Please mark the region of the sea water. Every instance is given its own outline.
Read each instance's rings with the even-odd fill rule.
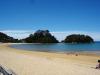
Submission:
[[[63,43],[45,43],[47,44],[40,43],[26,44],[14,44],[9,47],[12,47],[18,49],[27,50],[36,51],[49,52],[77,52],[82,51],[80,52],[85,51],[100,51],[100,42],[94,42],[96,43],[92,43],[88,44],[90,43],[86,44],[77,44]]]

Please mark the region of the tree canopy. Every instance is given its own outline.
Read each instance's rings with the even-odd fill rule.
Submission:
[[[0,42],[5,43],[15,43],[20,41],[18,39],[14,39],[14,38],[7,35],[1,32],[0,33]]]
[[[58,40],[52,35],[51,34],[48,30],[37,30],[34,34],[30,34],[29,37],[24,38],[26,39],[21,39],[19,40],[9,36],[1,32],[0,33],[0,42],[7,43],[58,43]],[[66,38],[61,42],[68,43],[91,43],[95,41],[92,39],[93,38],[87,35],[75,34],[71,34],[73,35],[66,36]]]
[[[85,35],[77,34],[74,34],[67,36],[63,42],[68,43],[91,43],[95,41],[90,37],[91,36]]]
[[[57,41],[56,38],[50,34],[48,30],[37,30],[34,34],[30,34],[30,36],[22,40],[25,42],[28,43],[58,43],[58,39]]]

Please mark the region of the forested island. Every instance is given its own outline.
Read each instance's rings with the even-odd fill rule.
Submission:
[[[50,34],[49,30],[37,30],[34,34],[30,34],[30,36],[24,39],[22,39],[24,42],[29,43],[58,43],[58,41],[55,37]]]
[[[19,40],[9,36],[8,35],[1,32],[0,33],[0,42],[5,43],[59,43],[59,41],[48,31],[50,30],[38,30],[33,34],[31,34],[27,37],[23,39],[21,39]],[[87,35],[75,34],[70,35],[66,36],[66,38],[61,42],[66,43],[93,43],[94,42],[93,38]]]
[[[94,41],[90,36],[86,35],[77,34],[73,34],[68,36],[65,38],[66,39],[61,42],[68,43],[93,43]]]

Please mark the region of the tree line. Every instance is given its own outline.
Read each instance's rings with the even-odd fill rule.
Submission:
[[[49,31],[50,30],[38,30],[33,34],[31,34],[27,37],[23,39],[21,39],[19,40],[9,36],[8,35],[1,32],[0,33],[0,42],[5,43],[59,43],[59,41],[52,35],[51,34]],[[68,36],[66,36],[66,38],[61,42],[68,43],[93,43],[94,42],[93,38],[88,35],[76,34],[72,34]]]

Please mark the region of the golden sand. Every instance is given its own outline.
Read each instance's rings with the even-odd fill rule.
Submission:
[[[28,51],[21,50],[8,47],[8,45],[11,45],[9,44],[0,44],[0,65],[1,65],[6,68],[9,69],[13,70],[17,75],[100,75],[100,70],[96,69],[93,68],[96,66],[98,58],[99,60],[100,58],[100,56],[92,55],[79,54],[77,57],[75,54],[68,54],[54,53],[44,52]]]

